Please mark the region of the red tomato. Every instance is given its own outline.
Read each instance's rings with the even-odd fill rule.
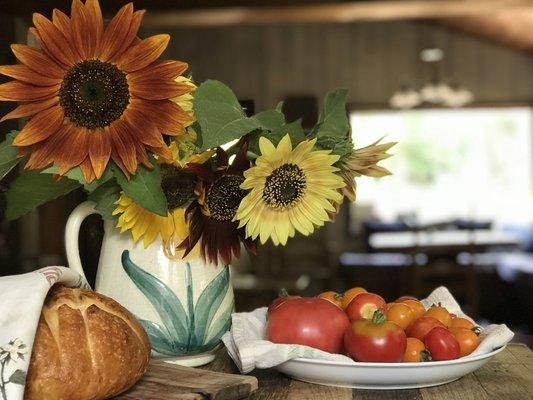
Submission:
[[[305,345],[332,353],[342,353],[344,333],[349,325],[349,321],[345,313],[338,307],[326,300],[318,298],[297,298],[286,301],[273,310],[269,316],[267,323],[267,339],[275,343]]]
[[[385,308],[386,304],[383,298],[377,294],[369,293],[362,293],[356,296],[355,296],[346,309],[346,313],[351,321],[363,318],[368,319],[372,319],[374,314],[376,310]]]
[[[352,322],[350,327],[346,331],[344,342],[345,347],[348,353],[354,360],[364,362],[401,362],[405,353],[406,345],[406,336],[403,330],[395,324],[386,320],[381,310],[377,310],[371,320],[365,319],[359,319]]]
[[[297,298],[301,298],[301,296],[291,295],[287,294],[289,293],[284,289],[281,289],[281,290],[278,297],[274,300],[268,308],[267,313],[267,315],[270,315],[273,310],[277,308],[288,300]]]
[[[410,327],[406,331],[408,337],[413,337],[418,339],[424,342],[424,338],[434,327],[444,327],[444,325],[438,320],[432,317],[420,317],[412,323]]]
[[[443,327],[435,327],[424,337],[424,344],[430,353],[433,360],[436,361],[441,361],[457,359],[460,355],[460,346],[452,332]]]

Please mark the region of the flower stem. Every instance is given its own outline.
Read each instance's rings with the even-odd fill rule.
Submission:
[[[2,400],[7,400],[7,395],[5,385],[6,387],[7,382],[5,381],[4,380],[4,373],[5,365],[7,358],[6,359],[1,361],[0,364],[1,364],[0,371],[0,392],[2,396]]]

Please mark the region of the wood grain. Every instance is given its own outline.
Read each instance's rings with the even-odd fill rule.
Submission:
[[[159,400],[168,399],[191,400],[233,400],[247,398],[258,386],[257,378],[251,376],[235,375],[219,372],[184,367],[167,363],[153,359],[147,372],[134,388],[117,398],[122,400],[131,399],[142,399]]]
[[[506,350],[500,353],[481,369],[454,382],[440,386],[420,389],[383,391],[373,390],[356,390],[316,385],[289,379],[274,370],[257,370],[250,373],[259,380],[259,389],[249,397],[253,400],[310,400],[314,399],[325,400],[470,400],[491,400],[495,399],[514,400],[531,400],[533,396],[533,353],[526,346],[513,344],[508,346]],[[221,350],[212,364],[202,368],[227,372],[236,372],[235,366],[225,351]],[[153,400],[160,400],[155,396]]]
[[[374,21],[408,19],[422,19],[452,17],[473,15],[483,13],[492,13],[514,7],[532,5],[529,0],[473,0],[467,1],[445,0],[405,0],[403,1],[354,1],[325,4],[305,4],[270,7],[231,7],[211,8],[195,10],[181,10],[173,12],[169,10],[149,14],[145,20],[148,24],[155,21],[165,27],[182,26],[205,27],[251,24],[302,23],[315,23],[319,22],[340,23],[359,21]]]

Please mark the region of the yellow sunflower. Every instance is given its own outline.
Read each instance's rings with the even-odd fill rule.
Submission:
[[[392,142],[380,144],[382,138],[368,146],[354,150],[350,156],[340,165],[340,174],[347,185],[341,189],[341,193],[351,201],[356,201],[356,183],[355,178],[363,175],[378,178],[392,174],[389,170],[383,167],[378,165],[379,162],[393,156],[386,152],[398,142]]]
[[[276,148],[266,137],[261,137],[259,143],[261,154],[256,160],[256,165],[244,172],[245,179],[240,188],[250,191],[243,199],[236,213],[235,220],[239,220],[239,228],[246,226],[246,236],[256,240],[257,236],[263,244],[270,238],[275,245],[285,245],[289,237],[293,237],[297,231],[307,236],[313,232],[316,226],[321,226],[329,220],[328,213],[334,210],[332,203],[340,201],[342,197],[338,190],[345,185],[341,177],[336,173],[338,168],[331,166],[339,160],[339,156],[330,154],[329,150],[313,150],[316,140],[308,140],[300,143],[293,149],[289,135],[285,135]]]
[[[191,125],[195,121],[194,116],[193,105],[193,97],[192,92],[198,87],[193,83],[191,79],[184,76],[178,76],[174,81],[181,85],[189,86],[191,90],[190,92],[184,93],[172,99],[177,105],[191,116],[194,117],[190,121],[184,123],[184,126],[187,127]]]
[[[165,252],[170,258],[181,257],[175,251],[177,245],[187,238],[189,232],[185,216],[185,208],[195,196],[194,192],[197,182],[196,174],[185,166],[188,162],[203,163],[213,156],[214,151],[208,151],[180,159],[178,145],[174,141],[169,147],[172,158],[159,157],[158,162],[160,166],[163,193],[167,199],[168,209],[167,216],[161,216],[147,210],[122,193],[112,215],[118,215],[117,227],[123,232],[130,230],[135,243],[142,238],[145,249],[160,235]],[[190,257],[197,257],[196,253]]]
[[[0,66],[0,73],[15,79],[0,85],[0,101],[14,101],[22,103],[1,120],[25,117],[32,117],[15,138],[14,145],[30,156],[25,168],[38,169],[53,164],[58,165],[60,175],[79,165],[88,182],[100,177],[111,158],[128,175],[135,173],[138,163],[149,165],[147,151],[169,156],[161,132],[172,136],[184,134],[186,125],[194,119],[172,99],[189,94],[195,88],[189,84],[175,79],[187,69],[187,63],[172,60],[157,61],[169,43],[169,35],[157,35],[141,40],[136,36],[145,10],[134,11],[132,3],[125,4],[105,27],[98,0],[73,0],[70,17],[54,8],[52,21],[37,13],[33,15],[33,26],[30,30],[40,44],[40,49],[22,45],[12,45],[12,51],[21,64]]]

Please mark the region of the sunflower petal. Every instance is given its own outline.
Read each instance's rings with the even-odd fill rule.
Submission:
[[[44,100],[56,95],[61,85],[45,86],[35,86],[15,81],[11,81],[0,85],[0,101],[23,101],[21,102],[30,101]]]
[[[0,119],[0,123],[6,120],[31,116],[36,114],[40,112],[53,106],[59,102],[59,97],[53,97],[53,98],[41,101],[27,103],[20,105]]]
[[[70,124],[65,124],[66,135],[68,139],[63,141],[60,147],[57,151],[57,156],[54,163],[57,164],[59,168],[59,174],[61,175],[82,163],[87,156],[88,142],[90,134],[84,129],[80,129]]]
[[[69,17],[61,11],[57,9],[53,9],[52,22],[69,42],[72,43],[72,34],[71,21]]]
[[[184,62],[173,60],[163,60],[159,61],[156,61],[145,68],[131,73],[128,77],[132,79],[140,78],[148,80],[155,78],[166,78],[173,79],[183,74],[188,68],[188,64]]]
[[[117,123],[110,126],[109,128],[114,151],[112,155],[113,159],[121,169],[126,171],[131,174],[134,174],[137,168],[137,159],[135,146],[131,137],[125,130],[123,123]]]
[[[161,55],[168,45],[170,38],[169,34],[161,34],[152,36],[141,41],[135,45],[127,49],[118,60],[118,67],[127,72],[132,72],[146,67],[157,59]]]
[[[90,159],[96,178],[99,179],[103,174],[106,168],[111,155],[111,144],[109,131],[100,129],[96,131],[91,131],[89,135],[89,153]]]
[[[142,113],[137,111],[132,108],[123,114],[123,119],[130,134],[130,136],[135,138],[148,146],[157,147],[165,146],[161,132],[159,131],[154,123]]]
[[[85,7],[88,12],[90,21],[90,26],[92,27],[94,39],[94,43],[93,56],[99,54],[103,36],[104,26],[102,14],[99,2],[98,0],[86,0]]]
[[[46,76],[53,78],[62,79],[65,73],[64,69],[49,57],[41,51],[26,45],[18,44],[13,44],[11,47],[12,51],[17,59],[31,69]]]
[[[63,122],[64,116],[61,106],[55,106],[40,112],[33,117],[16,136],[13,142],[14,145],[19,146],[28,146],[44,140],[57,131]]]
[[[145,13],[145,10],[138,10],[133,13],[130,25],[128,31],[126,32],[126,36],[125,40],[121,43],[119,43],[119,46],[115,54],[112,58],[111,61],[115,62],[117,60],[122,56],[124,52],[135,45],[141,41],[137,36],[138,31]]]
[[[0,74],[13,78],[17,80],[38,86],[51,86],[56,85],[61,83],[61,79],[48,77],[34,71],[25,65],[21,64],[15,65],[6,65],[0,66]]]
[[[95,175],[90,159],[89,155],[80,165],[80,168],[83,174],[84,178],[88,183],[92,182],[95,178]]]
[[[42,15],[36,12],[33,16],[33,23],[37,31],[37,37],[39,40],[42,48],[53,58],[65,66],[72,66],[77,60],[77,56],[73,51],[68,41],[59,29],[52,22]]]
[[[118,50],[123,46],[129,46],[137,33],[136,31],[134,35],[128,35],[132,24],[133,12],[133,3],[128,3],[122,7],[109,23],[106,28],[103,35],[101,51],[101,56],[102,60],[107,61],[111,60],[114,56],[119,55]]]
[[[130,106],[134,109],[138,110],[144,114],[146,120],[152,120],[160,131],[170,135],[181,135],[186,133],[184,126],[185,123],[193,121],[193,118],[172,101],[168,100],[153,101],[137,99],[131,99]]]
[[[89,13],[83,4],[80,0],[72,0],[71,17],[73,32],[73,42],[83,60],[92,57],[95,45],[94,40]]]
[[[57,150],[60,148],[61,144],[67,140],[67,132],[66,125],[62,125],[54,134],[34,148],[29,159],[26,164],[26,168],[31,169],[38,169],[43,168],[54,162],[57,158]]]
[[[178,83],[171,80],[166,80],[159,78],[153,78],[149,79],[143,78],[132,78],[130,73],[128,77],[128,82],[131,94],[135,96],[150,100],[163,100],[190,93],[194,88],[188,85]]]

